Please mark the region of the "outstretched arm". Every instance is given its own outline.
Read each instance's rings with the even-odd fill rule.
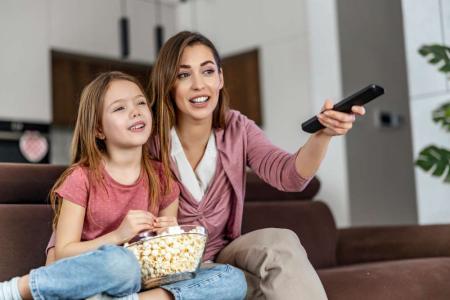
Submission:
[[[345,113],[332,110],[333,106],[331,101],[327,100],[322,109],[323,112],[319,114],[318,118],[321,124],[325,126],[325,128],[312,135],[305,144],[298,152],[295,163],[297,173],[304,178],[308,178],[314,175],[317,171],[326,153],[330,141],[333,136],[344,135],[352,128],[356,115],[365,115],[365,108],[361,106],[352,106],[352,113]]]

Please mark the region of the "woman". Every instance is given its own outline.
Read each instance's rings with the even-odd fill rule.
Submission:
[[[170,157],[163,154],[160,158],[165,165],[169,164],[180,184],[181,191],[178,218],[179,224],[199,224],[207,228],[209,235],[205,258],[220,263],[229,263],[245,271],[248,287],[247,297],[253,299],[327,299],[323,287],[295,233],[282,229],[263,229],[240,236],[245,188],[245,172],[247,165],[265,181],[281,190],[288,191],[300,191],[306,186],[319,167],[332,137],[346,134],[351,128],[356,115],[365,115],[364,107],[354,106],[350,114],[333,111],[332,102],[326,101],[318,118],[326,128],[314,134],[295,154],[290,154],[272,145],[255,123],[236,111],[228,110],[228,100],[224,85],[223,70],[218,52],[212,42],[200,34],[186,31],[177,34],[168,40],[163,46],[153,68],[149,88],[150,98],[156,102],[157,133],[162,137],[160,146],[155,139],[150,143],[155,154],[160,147],[170,150]]]

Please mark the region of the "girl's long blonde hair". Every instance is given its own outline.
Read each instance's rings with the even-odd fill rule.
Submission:
[[[76,124],[71,145],[71,165],[63,172],[50,191],[50,201],[55,214],[53,221],[53,226],[55,230],[58,221],[62,199],[57,195],[56,191],[73,171],[75,168],[80,166],[88,169],[88,178],[90,182],[102,183],[101,168],[102,157],[107,151],[105,141],[97,137],[98,130],[101,129],[104,100],[105,95],[111,83],[117,80],[125,80],[135,83],[140,89],[143,94],[145,94],[142,86],[136,78],[127,74],[116,71],[101,74],[97,77],[84,88],[81,95]],[[148,143],[143,145],[142,158],[142,165],[147,176],[149,188],[149,209],[153,209],[157,207],[160,194],[160,180],[154,169],[148,147]],[[154,102],[150,100],[149,106],[150,110]],[[154,118],[152,128],[156,127]],[[163,165],[163,172],[166,172]],[[154,134],[154,130],[152,130],[152,135]]]

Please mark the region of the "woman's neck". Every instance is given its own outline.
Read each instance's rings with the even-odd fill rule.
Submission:
[[[179,118],[175,127],[182,146],[185,154],[191,166],[195,171],[204,154],[212,131],[212,117],[207,120],[184,120],[183,118]]]
[[[132,184],[139,178],[141,170],[142,156],[142,146],[134,149],[119,149],[109,150],[107,154],[104,158],[105,164],[105,168],[108,173],[113,179],[122,184]]]
[[[205,120],[186,120],[180,117],[177,122],[176,127],[177,134],[185,151],[197,150],[200,149],[204,150],[205,149],[212,131],[212,118]]]

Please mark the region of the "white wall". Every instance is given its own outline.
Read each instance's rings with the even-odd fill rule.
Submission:
[[[408,75],[411,115],[413,134],[413,141],[414,157],[417,158],[420,150],[431,144],[450,149],[450,133],[445,131],[438,125],[432,122],[431,112],[445,102],[450,102],[450,85],[444,74],[438,72],[436,67],[429,64],[426,59],[419,55],[417,51],[422,45],[434,43],[450,45],[450,0],[430,0],[426,1],[416,0],[402,0],[404,19],[405,41],[407,57]],[[418,211],[420,223],[450,223],[450,184],[444,184],[440,179],[431,176],[420,169],[416,167],[415,172]]]
[[[222,56],[257,47],[260,51],[260,70],[263,107],[263,128],[269,138],[277,145],[291,152],[295,151],[307,140],[308,135],[300,131],[300,124],[319,110],[324,99],[332,97],[335,101],[341,96],[336,23],[336,15],[333,1],[303,1],[291,0],[287,1],[253,0],[193,0],[178,6],[178,20],[177,29],[182,30],[186,29],[198,31],[213,40]],[[348,226],[348,194],[344,139],[338,138],[332,142],[326,159],[318,174],[322,182],[321,192],[318,197],[329,204],[339,226]]]
[[[314,111],[319,111],[323,104],[324,99],[330,98],[335,102],[339,100],[342,96],[342,85],[339,46],[339,40],[337,22],[337,12],[335,2],[327,0],[307,0],[307,28],[309,44],[309,58],[310,62],[309,85],[311,89],[311,94],[310,99],[313,103],[314,107]],[[338,226],[350,226],[348,179],[345,137],[335,137],[330,145],[328,152],[318,173],[323,183],[323,187],[320,191],[318,198],[323,199],[329,204],[335,216]]]
[[[0,101],[1,105],[0,114],[0,119],[47,123],[51,121],[51,110],[49,77],[48,32],[48,3],[44,0],[39,1],[25,0],[5,0],[0,2]]]

